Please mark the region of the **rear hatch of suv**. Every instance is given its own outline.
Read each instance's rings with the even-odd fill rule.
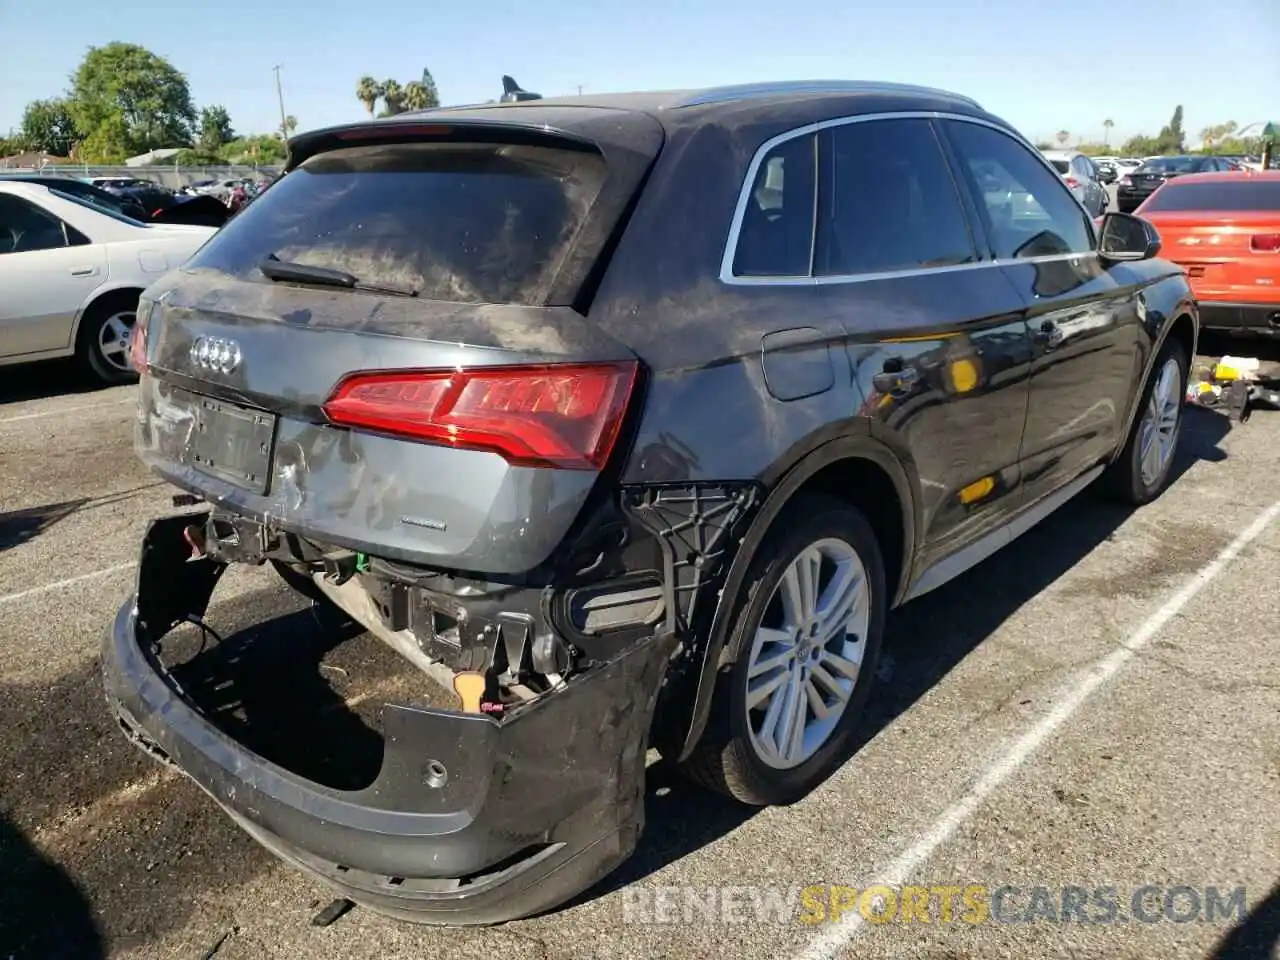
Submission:
[[[509,105],[318,131],[292,141],[289,169],[277,184],[227,225],[184,268],[148,290],[140,309],[135,359],[144,372],[136,443],[140,454],[159,473],[226,509],[313,540],[402,561],[482,573],[519,573],[542,563],[569,529],[618,443],[628,404],[643,378],[636,357],[587,318],[590,299],[635,196],[662,145],[662,127],[646,114],[597,108]]]

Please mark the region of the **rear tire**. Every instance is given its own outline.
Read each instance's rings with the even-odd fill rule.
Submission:
[[[860,511],[829,496],[801,494],[781,513],[757,553],[731,610],[733,619],[726,650],[733,664],[720,674],[706,731],[681,768],[693,780],[745,803],[763,805],[792,803],[810,792],[842,762],[870,691],[881,644],[887,603],[883,559],[871,527]]]
[[[1141,506],[1157,498],[1168,486],[1180,439],[1189,360],[1179,341],[1169,339],[1162,346],[1141,396],[1135,420],[1123,450],[1104,476],[1106,490],[1112,497],[1130,505]]]
[[[120,292],[106,295],[91,304],[82,315],[78,328],[76,356],[84,368],[100,382],[107,385],[117,385],[135,381],[138,375],[129,365],[129,340],[135,322],[139,296],[138,292]]]

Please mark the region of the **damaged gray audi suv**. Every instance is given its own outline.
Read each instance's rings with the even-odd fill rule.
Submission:
[[[553,908],[593,884],[632,853],[643,825],[646,752],[652,748],[705,784],[749,804],[785,804],[804,796],[845,759],[871,690],[887,611],[973,567],[1095,481],[1136,506],[1156,497],[1170,480],[1199,320],[1185,276],[1159,257],[1160,237],[1144,220],[1111,212],[1097,226],[1032,144],[970,99],[944,91],[881,83],[819,82],[518,102],[428,111],[311,132],[292,139],[285,175],[178,270],[144,292],[131,351],[141,376],[135,447],[146,465],[184,491],[185,504],[149,525],[135,587],[104,643],[105,688],[123,729],[143,749],[183,770],[260,843],[360,903],[402,918],[435,923],[494,923]],[[177,678],[165,645],[180,624],[205,617],[222,573],[234,564],[270,565],[317,606],[354,620],[417,679],[377,709],[378,761],[362,779],[329,780],[251,746]]]

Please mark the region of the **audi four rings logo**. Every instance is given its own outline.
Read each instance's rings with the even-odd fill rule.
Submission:
[[[227,374],[236,370],[242,359],[241,347],[233,340],[201,336],[194,341],[190,349],[190,358],[193,365],[206,370]]]

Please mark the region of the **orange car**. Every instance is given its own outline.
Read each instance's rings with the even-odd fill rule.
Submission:
[[[1136,209],[1135,214],[1154,224],[1162,238],[1161,257],[1183,266],[1199,304],[1202,328],[1280,335],[1280,171],[1246,171],[1197,174],[1171,178]]]

